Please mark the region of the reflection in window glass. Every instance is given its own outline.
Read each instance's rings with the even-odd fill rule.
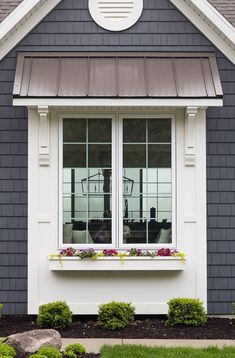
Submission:
[[[167,244],[172,242],[171,228],[172,216],[172,192],[171,149],[171,119],[140,119],[136,120],[124,119],[123,122],[123,179],[123,210],[123,242],[130,245],[137,244]],[[132,182],[132,191],[130,188]],[[136,143],[142,143],[137,145]]]
[[[131,247],[138,245],[168,244],[172,242],[171,228],[172,224],[172,166],[171,119],[165,118],[130,118],[121,120],[121,118],[108,119],[100,118],[65,118],[63,122],[63,243],[69,245],[75,244],[90,247],[97,245],[112,244],[112,202],[116,213],[115,228],[123,226],[123,234],[117,237],[118,244],[123,237],[123,243]],[[122,182],[123,193],[119,193],[119,182],[113,189],[112,176],[113,170]],[[112,164],[112,144],[115,149],[114,156],[116,160]],[[115,192],[115,202],[113,203],[112,191]],[[121,224],[116,218],[121,216]],[[112,143],[112,131],[114,143]],[[121,154],[123,167],[121,165]]]
[[[72,119],[63,119],[63,243],[68,244],[78,244],[82,245],[107,244],[111,243],[112,224],[111,219],[112,195],[111,146],[111,119]]]

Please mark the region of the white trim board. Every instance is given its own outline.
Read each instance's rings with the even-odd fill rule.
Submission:
[[[28,34],[39,22],[43,20],[46,15],[58,4],[59,4],[61,0],[23,0],[0,24],[0,60],[3,58]]]
[[[235,64],[235,28],[206,0],[169,0],[209,39],[209,40]],[[0,24],[0,60],[13,48],[62,0],[23,0]]]
[[[59,150],[61,149],[59,133],[59,121],[62,115],[66,114],[64,107],[60,110],[49,109],[50,131],[50,165],[44,166],[38,165],[39,133],[39,116],[37,108],[29,110],[29,164],[28,247],[28,313],[37,314],[39,304],[63,299],[70,304],[74,314],[91,314],[97,312],[97,303],[110,301],[116,299],[128,302],[133,302],[139,313],[160,314],[166,313],[167,302],[177,293],[180,297],[197,297],[204,301],[206,307],[206,289],[207,285],[206,270],[206,206],[206,143],[205,139],[206,131],[206,110],[197,110],[195,124],[195,137],[196,161],[194,166],[185,166],[185,110],[177,108],[174,112],[176,119],[176,156],[177,166],[175,183],[177,195],[176,202],[177,237],[177,248],[186,254],[186,266],[184,271],[148,271],[148,275],[143,271],[117,272],[110,271],[96,272],[86,271],[58,272],[50,271],[48,267],[48,255],[58,251],[59,207],[58,199],[59,185]],[[154,114],[152,106],[148,111],[153,115],[161,115],[161,111],[156,110]],[[104,261],[95,262],[77,262],[83,264],[98,264]],[[82,115],[78,107],[74,116]],[[93,114],[97,112],[97,108],[93,108]],[[128,258],[123,264],[127,267]],[[114,262],[120,264],[120,258]],[[139,114],[140,108],[138,108],[135,113]],[[149,259],[149,263],[156,262]],[[93,292],[97,292],[95,298]]]
[[[218,11],[206,0],[170,0],[172,4],[176,6],[208,39],[235,65],[235,29],[223,15]]]
[[[223,107],[223,99],[217,98],[190,99],[186,98],[171,98],[173,99],[159,98],[154,99],[152,98],[133,98],[123,99],[119,98],[115,99],[109,98],[100,98],[96,99],[92,98],[79,98],[75,99],[63,98],[65,99],[59,98],[13,98],[13,106],[26,106],[30,107],[43,106],[56,107],[77,106],[81,107],[85,106],[96,107],[113,107],[117,106],[132,107],[144,107],[142,106],[151,107],[188,107],[186,106],[195,107]]]

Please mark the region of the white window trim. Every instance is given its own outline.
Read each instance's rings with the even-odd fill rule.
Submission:
[[[176,188],[176,135],[175,114],[158,114],[154,115],[146,114],[115,113],[110,114],[93,114],[89,113],[67,114],[59,114],[59,140],[58,144],[59,160],[59,169],[58,178],[59,182],[58,205],[59,208],[58,229],[59,236],[58,241],[58,249],[64,249],[70,246],[76,249],[83,249],[92,247],[96,250],[110,249],[125,250],[129,249],[133,247],[145,250],[152,250],[160,248],[177,248],[176,231],[177,233],[176,206],[177,197]],[[171,227],[172,231],[172,242],[167,244],[139,244],[133,243],[133,245],[129,244],[123,244],[123,210],[122,205],[123,197],[119,194],[123,192],[122,184],[122,170],[117,170],[123,167],[122,164],[122,140],[122,133],[123,127],[119,124],[125,118],[145,118],[149,119],[160,118],[167,118],[171,119],[171,158],[172,180],[172,223]],[[114,190],[112,194],[112,242],[109,244],[72,244],[68,245],[63,243],[63,118],[106,118],[112,120],[112,185],[113,188],[118,188],[118,190]],[[115,144],[118,144],[118,151]],[[115,166],[113,163],[119,163]]]

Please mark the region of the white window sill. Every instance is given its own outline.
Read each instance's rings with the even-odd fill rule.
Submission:
[[[101,257],[94,260],[92,259],[82,259],[75,257],[65,257],[59,258],[57,257],[49,258],[49,269],[52,271],[149,271],[182,271],[186,269],[186,264],[183,260],[178,257],[168,257],[159,257],[155,258],[147,257],[126,257],[121,260],[119,257]]]

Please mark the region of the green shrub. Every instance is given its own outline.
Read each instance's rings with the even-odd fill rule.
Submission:
[[[107,303],[99,306],[98,317],[98,325],[102,327],[103,328],[110,330],[116,330],[124,328],[128,325],[128,323],[134,319],[135,309],[135,308],[131,303],[119,302],[112,301],[112,302]]]
[[[87,353],[85,347],[78,343],[75,344],[71,344],[66,347],[63,354],[64,354],[65,357],[70,358],[76,358],[77,356],[78,355]]]
[[[77,356],[74,352],[70,351],[67,351],[63,353],[64,357],[69,358],[77,358]]]
[[[40,355],[43,355],[47,357],[48,358],[62,358],[62,353],[61,355],[60,351],[53,347],[41,347],[38,351],[37,353]]]
[[[0,343],[0,356],[7,356],[14,357],[16,356],[16,352],[14,348],[9,345],[4,343]]]
[[[2,316],[2,310],[4,306],[4,304],[0,303],[0,319]]]
[[[207,321],[206,313],[203,307],[203,303],[199,299],[187,298],[172,298],[168,303],[169,307],[168,314],[167,324],[171,326],[175,325],[180,324],[188,326],[199,326],[205,324]]]
[[[45,327],[49,327],[59,329],[59,328],[63,328],[70,325],[72,321],[72,313],[69,307],[66,303],[67,302],[59,301],[55,301],[57,302],[53,302],[41,305],[39,308],[39,313],[37,319],[37,323]]]
[[[12,356],[6,355],[0,355],[0,358],[12,358]]]
[[[47,358],[47,356],[39,354],[33,354],[28,357],[30,358]]]

